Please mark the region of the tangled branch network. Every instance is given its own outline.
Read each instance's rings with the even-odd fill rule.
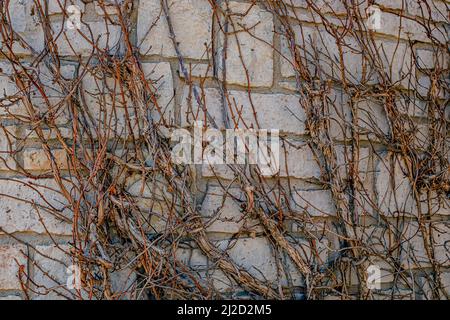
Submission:
[[[449,5],[447,1],[417,0],[380,1],[346,0],[138,0],[91,1],[71,0],[4,0],[0,2],[0,128],[0,247],[20,248],[9,267],[18,286],[2,287],[5,280],[0,275],[0,288],[26,299],[54,298],[79,299],[448,299],[450,291],[449,68]],[[276,143],[277,170],[269,174],[247,156],[243,161],[204,162],[178,163],[173,158],[177,132],[223,132],[278,132],[266,137]],[[188,149],[197,145],[203,152],[213,145],[213,139],[187,139]],[[75,270],[75,282],[67,282],[68,270]],[[251,152],[248,140],[242,139],[247,154]]]

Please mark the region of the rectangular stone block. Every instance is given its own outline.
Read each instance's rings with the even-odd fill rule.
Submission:
[[[369,148],[360,148],[353,157],[352,150],[350,146],[345,147],[341,145],[336,146],[337,168],[340,174],[344,179],[348,178],[351,168],[352,163],[355,169],[357,166],[357,172],[358,178],[362,183],[366,182],[369,178],[370,173],[368,168],[373,160]]]
[[[227,111],[232,125],[236,124],[238,128],[246,129],[248,128],[274,130],[287,133],[305,134],[305,124],[306,116],[302,106],[297,95],[248,93],[243,91],[229,91],[228,109]]]
[[[388,217],[397,216],[417,216],[420,208],[421,214],[430,216],[441,215],[445,216],[450,214],[450,206],[449,201],[444,194],[432,190],[428,194],[424,192],[418,194],[418,205],[415,198],[411,183],[407,175],[407,169],[400,156],[391,153],[387,153],[378,160],[375,169],[375,188],[379,209],[379,213]]]
[[[201,213],[207,226],[206,231],[218,233],[229,233],[234,234],[240,231],[251,232],[262,231],[258,221],[253,217],[248,216],[241,208],[241,204],[248,202],[240,188],[231,188],[225,191],[222,187],[216,186],[209,186],[201,207]]]
[[[202,271],[206,268],[208,264],[208,260],[201,250],[195,248],[185,247],[179,246],[175,252],[175,256],[176,260],[197,271]]]
[[[4,127],[4,129],[0,129],[0,170],[16,170],[16,162],[14,159],[14,152],[16,150],[15,127],[11,126],[7,126],[9,127]]]
[[[323,14],[324,13],[329,13],[337,15],[341,15],[347,13],[346,7],[345,6],[345,2],[341,0],[318,0],[314,2],[316,10]],[[284,2],[288,4],[292,3],[294,7],[309,8],[312,6],[305,0],[289,0]],[[358,6],[362,4],[357,3]]]
[[[446,272],[447,273],[441,273],[440,279],[442,286],[442,291],[446,293],[448,295],[450,295],[450,273]]]
[[[196,89],[200,97],[201,105],[199,105],[195,96],[193,87],[186,85],[183,90],[183,94],[181,102],[181,127],[191,127],[195,125],[196,121],[202,121],[209,128],[214,128],[213,122],[211,124],[209,118],[204,112],[203,108],[207,109],[207,114],[212,117],[218,129],[225,129],[225,123],[223,117],[222,97],[219,90],[214,88],[201,88],[197,86]]]
[[[13,76],[14,70],[9,62],[5,61],[0,61],[0,116],[6,118],[13,118],[16,116],[26,115],[26,111],[24,106],[20,98],[21,94],[19,89],[16,85]]]
[[[390,129],[387,115],[381,103],[373,99],[365,99],[356,102],[358,110],[358,130],[360,134],[362,139],[372,141],[379,141],[390,134]]]
[[[73,265],[72,259],[68,254],[70,247],[67,245],[59,245],[59,249],[56,245],[40,245],[36,247],[35,258],[33,262],[35,271],[33,280],[35,284],[34,290],[36,291],[32,298],[34,300],[60,300],[73,299],[76,297],[76,293],[75,289],[71,289],[66,285],[70,282],[69,276],[75,276],[74,270],[67,269],[69,266]]]
[[[333,88],[327,95],[328,102],[324,111],[323,109],[324,114],[329,120],[329,130],[331,138],[336,140],[340,140],[342,141],[351,137],[351,131],[349,130],[349,126],[352,122],[352,115],[350,106],[349,97],[343,90]]]
[[[25,179],[1,179],[0,184],[0,225],[3,230],[8,233],[23,232],[33,232],[46,235],[47,231],[57,235],[72,235],[71,214],[69,210],[65,209],[67,202],[63,196],[55,190],[59,190],[53,179],[43,179],[36,181]],[[44,195],[47,204],[42,198]],[[71,192],[69,186],[66,186]]]
[[[7,295],[9,296],[0,297],[0,300],[7,301],[22,300],[22,298],[20,296],[16,295]]]
[[[359,43],[353,37],[349,36],[345,37],[341,43],[342,57],[342,62],[339,55],[339,48],[334,37],[324,29],[319,27],[307,26],[293,26],[295,44],[303,66],[306,67],[311,75],[317,74],[321,78],[329,78],[342,79],[341,66],[341,62],[345,68],[345,76],[348,82],[352,83],[356,83],[364,79],[369,80],[369,69],[363,57]],[[286,78],[293,77],[300,71],[296,70],[292,53],[293,47],[285,36],[281,36],[281,52],[280,65],[281,75]],[[366,70],[364,74],[363,70],[364,63]]]
[[[114,293],[113,294],[116,299],[123,300],[138,300],[138,292],[136,289],[137,284],[136,273],[132,269],[128,268],[124,268],[119,270],[116,270],[110,273],[110,277],[111,287]]]
[[[380,214],[387,216],[413,215],[417,213],[417,207],[416,207],[410,182],[407,176],[405,176],[402,169],[404,166],[399,158],[390,154],[387,155],[387,156],[378,162],[376,166],[375,183],[375,190],[378,201],[378,205],[380,210]]]
[[[169,63],[165,62],[160,63],[142,63],[142,70],[147,81],[143,86],[144,89],[148,88],[146,106],[139,106],[134,104],[129,90],[118,80],[107,74],[100,72],[94,67],[92,72],[86,74],[83,79],[83,92],[85,99],[86,105],[91,113],[96,124],[103,130],[108,131],[110,130],[116,134],[124,137],[131,134],[127,118],[129,118],[131,129],[136,136],[139,124],[142,129],[144,120],[151,121],[152,119],[157,122],[163,118],[170,124],[173,118],[174,95],[172,74]]]
[[[44,49],[45,44],[44,41],[44,34],[39,16],[37,13],[37,9],[34,1],[11,0],[7,9],[10,17],[11,27],[20,37],[23,41],[19,41],[18,37],[14,36],[14,41],[12,45],[12,52],[17,55],[24,54],[29,54],[34,52],[41,53]],[[0,41],[0,48],[8,52],[9,50]]]
[[[36,170],[45,171],[52,170],[51,161],[48,157],[44,150],[40,149],[28,149],[23,152],[24,169],[29,170]],[[69,167],[68,153],[64,150],[57,150],[53,149],[51,152],[58,168],[61,170],[67,170]]]
[[[43,128],[42,131],[45,140],[54,140],[58,139],[58,136],[56,128],[47,129]],[[70,128],[58,127],[59,134],[63,137],[62,138],[68,139],[73,138],[73,132],[72,128]],[[39,139],[38,135],[34,129],[26,129],[25,132],[25,136],[28,142],[32,139]]]
[[[305,213],[310,216],[315,217],[320,216],[322,217],[335,216],[337,210],[333,201],[331,192],[328,190],[295,190],[293,195],[293,199],[294,207],[299,213],[303,214]]]
[[[19,279],[19,268],[23,268],[24,272],[27,272],[27,259],[25,255],[27,254],[27,250],[26,246],[17,244],[18,245],[0,245],[0,290],[21,290],[21,287]],[[26,281],[24,273],[24,281]]]
[[[156,122],[163,118],[169,126],[174,123],[175,105],[175,92],[171,68],[169,63],[165,62],[160,62],[158,63],[142,63],[142,69],[148,82],[150,88],[153,88],[154,92],[156,92],[156,99],[159,107],[159,111],[155,105],[151,103],[152,107],[151,110],[151,115]],[[150,99],[151,102],[154,100]]]
[[[202,176],[206,178],[215,178],[217,177],[221,179],[228,180],[232,180],[235,176],[239,174],[240,173],[236,173],[231,169],[236,167],[240,168],[244,165],[234,165],[230,166],[226,164],[211,164],[205,163],[207,164],[203,164],[201,168]]]
[[[399,10],[400,9],[404,9],[406,12],[407,6],[408,8],[409,1],[399,0],[375,0],[374,3],[376,5],[383,8],[388,8],[395,9]]]
[[[223,250],[227,249],[230,257],[235,263],[244,268],[254,276],[259,279],[268,281],[268,285],[275,283],[278,279],[276,262],[269,242],[264,238],[243,238],[235,241],[231,240],[224,240],[217,243],[218,247]]]
[[[118,52],[120,43],[119,42],[121,34],[121,26],[102,21],[95,21],[83,24],[81,22],[81,29],[74,28],[70,29],[63,25],[61,21],[56,21],[52,23],[52,29],[55,35],[59,35],[55,40],[58,47],[58,52],[59,56],[90,56],[96,49],[108,52]],[[94,50],[94,43],[96,44],[96,48]]]
[[[413,19],[409,18],[393,13],[383,11],[381,14],[381,28],[375,30],[376,33],[388,35],[393,37],[400,38],[407,40],[409,39],[424,42],[431,42],[431,38],[428,35],[426,29],[419,23]],[[433,25],[431,27],[431,36],[437,41],[441,43],[446,43],[445,34],[445,26]]]
[[[435,222],[430,224],[426,223],[423,228],[419,228],[419,225],[415,222],[411,222],[404,227],[402,234],[402,240],[401,263],[402,267],[410,269],[413,268],[418,268],[431,267],[433,263],[440,267],[448,267],[450,264],[450,252],[448,247],[448,243],[450,240],[450,228],[448,223]]]
[[[395,288],[393,289],[377,290],[373,295],[375,300],[416,300],[415,294],[413,290]]]
[[[36,77],[32,72],[37,69],[38,75],[38,86],[31,86],[30,91],[30,101],[34,108],[34,113],[47,114],[52,114],[54,120],[57,125],[65,125],[71,122],[71,116],[69,111],[67,97],[69,94],[69,90],[66,86],[66,82],[59,77],[62,77],[66,80],[71,80],[75,78],[77,66],[76,64],[68,64],[62,63],[58,69],[53,72],[42,62],[36,69],[30,69],[29,73]]]
[[[95,11],[97,15],[102,16],[118,15],[118,10],[120,10],[120,5],[123,4],[119,2],[119,6],[116,6],[114,0],[101,0],[99,1],[94,3],[95,7]]]
[[[199,78],[201,79],[212,78],[214,74],[213,66],[203,63],[186,63],[186,61],[184,66],[190,78]],[[185,79],[185,75],[180,65],[178,69],[179,76],[183,79]]]
[[[280,176],[287,177],[308,179],[320,177],[321,173],[318,161],[315,157],[309,146],[301,142],[291,141],[291,144],[281,143],[280,152]]]
[[[303,277],[285,252],[281,256],[284,272],[280,270],[279,274],[276,259],[272,247],[266,238],[241,238],[236,240],[222,240],[217,243],[218,247],[223,250],[227,249],[230,257],[234,261],[240,266],[245,269],[255,277],[262,281],[267,281],[269,286],[276,286],[280,284],[287,287],[288,283],[285,272],[289,273],[293,286],[299,286],[303,285],[304,281]],[[302,239],[297,239],[292,242],[293,249],[296,250],[308,265],[321,264],[326,261],[328,254],[325,244],[318,241],[315,244],[315,248],[311,247],[310,243]],[[221,282],[224,288],[231,284],[226,278],[222,277]]]
[[[426,20],[430,20],[434,22],[443,22],[448,23],[448,2],[440,0],[431,0],[433,1],[428,1],[424,3],[416,1],[406,1],[408,13]]]
[[[277,94],[265,94],[253,93],[249,96],[248,92],[240,91],[229,91],[223,104],[222,98],[219,90],[213,88],[197,89],[201,97],[203,106],[207,109],[209,114],[214,120],[219,129],[225,128],[224,113],[228,116],[230,129],[251,129],[249,128],[257,129],[276,130],[287,133],[304,134],[305,130],[305,114],[303,109],[299,102],[299,97],[295,95]],[[182,126],[188,126],[193,125],[195,120],[203,121],[205,123],[209,122],[201,107],[199,107],[192,90],[191,91],[187,85],[184,90],[181,107]]]
[[[414,82],[416,68],[414,62],[414,56],[409,44],[398,41],[390,41],[383,39],[375,40],[376,49],[379,54],[380,61],[382,64],[384,73],[387,77],[384,78],[392,83],[407,89],[411,81]],[[380,75],[376,72],[373,77],[380,82]]]
[[[76,68],[76,64],[61,64],[59,69],[52,73],[43,62],[33,67],[26,61],[21,61],[28,74],[35,82],[27,84],[28,80],[24,82],[26,87],[26,94],[16,85],[15,78],[16,74],[22,73],[22,69],[16,66],[16,72],[14,70],[9,62],[0,61],[0,116],[13,119],[17,118],[23,120],[30,117],[30,113],[25,104],[29,101],[35,114],[48,115],[50,111],[57,125],[62,125],[68,123],[69,119],[66,100],[67,97],[59,83],[54,80],[61,76],[68,80],[74,78]],[[24,79],[25,75],[21,77]]]
[[[262,9],[254,4],[234,2],[233,0],[229,5],[231,23],[229,23],[229,30],[227,47],[225,54],[224,39],[223,33],[220,37],[221,46],[218,53],[218,62],[220,63],[219,74],[221,77],[223,68],[222,57],[226,55],[225,63],[227,83],[244,86],[261,87],[268,87],[272,86],[273,80],[273,48],[272,50],[274,31],[273,17],[271,13]]]
[[[427,117],[428,107],[427,103],[424,101],[414,97],[404,96],[400,96],[396,101],[396,106],[400,112],[401,113],[408,116],[413,117],[421,117],[419,118]]]
[[[207,0],[183,0],[179,1],[169,0],[168,5],[169,13],[175,35],[181,54],[184,58],[201,59],[208,59],[207,48],[211,46],[211,34],[212,10],[211,6]],[[177,57],[170,35],[169,29],[164,12],[159,0],[144,0],[139,2],[138,13],[137,32],[138,44],[141,55],[160,55],[166,57]]]
[[[435,261],[441,266],[450,266],[450,250],[449,246],[450,240],[450,224],[447,222],[440,223],[432,223],[433,240],[435,247]]]
[[[80,14],[85,12],[85,4],[80,0],[41,0],[39,1],[43,4],[42,5],[44,9],[44,2],[47,1],[48,15],[52,15],[61,14],[65,11],[69,16],[73,13],[66,10],[71,6],[75,6],[80,10]]]

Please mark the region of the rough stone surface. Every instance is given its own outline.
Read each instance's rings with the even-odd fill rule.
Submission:
[[[190,78],[200,78],[202,79],[209,78],[213,77],[213,67],[210,65],[202,63],[186,63],[185,68],[187,73]],[[179,73],[181,78],[185,79],[185,75],[181,66],[181,64],[178,69],[178,73]]]
[[[45,300],[49,299],[54,300],[63,300],[68,298],[72,298],[76,291],[75,289],[70,290],[67,285],[70,274],[70,270],[68,273],[68,267],[73,264],[71,257],[67,254],[70,247],[67,245],[61,245],[58,247],[55,245],[46,246],[37,246],[34,263],[35,271],[35,275],[34,277],[36,286],[35,290],[39,293],[34,296],[33,299],[38,300]]]
[[[23,155],[24,159],[24,167],[28,170],[51,170],[51,163],[43,149],[35,149],[33,150],[26,150]],[[61,170],[67,170],[69,166],[68,167],[68,163],[67,154],[65,150],[51,150],[52,154],[57,165]]]
[[[23,299],[19,296],[15,295],[7,295],[9,296],[0,297],[0,300],[8,301],[21,300]]]
[[[225,128],[225,123],[223,118],[222,101],[219,90],[214,88],[208,88],[202,89],[197,87],[197,91],[201,97],[201,104],[200,107],[195,97],[193,87],[186,85],[184,88],[181,103],[181,125],[184,127],[192,127],[196,121],[201,121],[210,128],[214,128],[213,124],[210,122],[209,117],[205,115],[203,109],[205,106],[210,117],[212,117],[219,130]]]
[[[230,101],[228,111],[228,115],[232,123],[236,122],[238,127],[244,129],[249,128],[273,130],[298,134],[303,134],[305,129],[304,121],[305,119],[305,114],[302,108],[299,104],[299,97],[295,95],[275,94],[262,94],[252,93],[250,96],[247,92],[241,91],[231,91],[229,95]]]
[[[92,53],[92,44],[95,43],[99,49],[106,51],[117,52],[118,48],[121,30],[119,25],[114,25],[110,24],[106,26],[104,22],[91,22],[87,25],[82,23],[80,30],[76,29],[68,29],[58,21],[52,24],[52,28],[56,34],[60,34],[56,41],[57,46],[58,44],[58,49],[61,56],[79,56],[77,55],[87,56]],[[92,31],[92,36],[90,32],[90,31]]]
[[[20,232],[33,232],[44,235],[47,231],[53,234],[66,235],[71,235],[72,227],[68,222],[71,221],[69,215],[64,212],[65,199],[59,194],[54,191],[57,187],[54,181],[49,179],[41,179],[35,186],[33,181],[27,180],[8,180],[2,179],[0,182],[0,225],[4,231],[9,233]],[[45,204],[38,192],[45,193],[48,204]],[[52,213],[60,215],[68,220],[66,222],[53,216]],[[49,213],[49,205],[53,206],[58,211]],[[41,223],[45,223],[46,229]],[[29,187],[30,183],[33,188]],[[41,216],[42,222],[40,220]]]
[[[16,169],[16,162],[14,161],[12,153],[15,148],[15,137],[10,133],[14,133],[14,127],[6,127],[5,130],[0,132],[0,170],[12,170]]]
[[[448,223],[437,223],[425,224],[421,229],[415,221],[405,226],[403,233],[403,238],[406,240],[402,246],[401,256],[402,258],[401,263],[404,268],[413,268],[430,267],[434,263],[442,267],[446,267],[450,265],[450,258],[449,251],[447,247],[450,236]],[[431,252],[426,249],[426,245],[430,247],[431,238],[434,244],[434,258],[430,256]]]
[[[311,216],[334,216],[336,213],[336,209],[334,203],[332,199],[331,192],[326,190],[296,190],[293,196],[294,202],[297,206],[300,212],[306,212]]]
[[[448,169],[448,139],[435,146],[430,143],[438,129],[445,133],[445,126],[435,126],[435,120],[450,119],[450,110],[444,103],[450,94],[443,89],[448,70],[448,1],[384,0],[364,1],[350,5],[341,0],[288,0],[279,20],[262,1],[166,0],[175,38],[171,38],[160,0],[116,1],[121,6],[122,20],[113,0],[5,0],[12,24],[1,29],[4,36],[14,29],[13,43],[1,41],[0,76],[0,229],[0,300],[22,299],[17,261],[41,295],[31,294],[33,298],[78,298],[75,291],[66,289],[67,267],[73,263],[68,255],[50,243],[53,239],[67,252],[73,235],[71,210],[54,180],[40,177],[51,174],[51,166],[35,129],[38,123],[44,124],[43,133],[65,180],[73,174],[55,127],[47,119],[53,119],[70,149],[72,142],[73,107],[89,110],[91,126],[94,138],[99,134],[122,135],[116,155],[124,161],[140,162],[128,147],[149,132],[153,123],[163,122],[160,133],[169,140],[174,129],[191,129],[196,120],[205,122],[205,130],[214,127],[202,109],[203,104],[224,136],[227,129],[280,129],[279,170],[267,176],[265,197],[273,203],[270,212],[279,222],[279,229],[310,267],[322,271],[336,267],[336,288],[346,287],[352,300],[360,281],[356,266],[375,265],[382,269],[381,289],[372,292],[375,299],[434,299],[437,292],[450,294],[449,218],[450,206],[446,181],[438,180]],[[306,299],[306,282],[282,247],[276,247],[258,219],[247,213],[248,195],[237,186],[259,168],[253,164],[224,164],[192,164],[192,190],[197,211],[206,224],[206,236],[221,249],[229,248],[229,258],[267,285],[298,299]],[[122,195],[143,212],[135,221],[150,238],[170,233],[175,236],[184,220],[175,218],[174,210],[184,211],[180,200],[169,207],[163,198],[171,199],[174,191],[167,187],[167,176],[155,175],[152,183],[142,184],[149,175],[126,169],[118,181],[125,191]],[[189,237],[176,247],[159,243],[172,254],[181,277],[188,267],[204,282],[232,299],[254,298],[218,269],[217,262],[209,260]],[[138,299],[140,278],[135,272],[134,256],[124,255],[109,276],[113,299]],[[337,229],[346,224],[337,217],[336,186],[329,183],[330,174],[343,190],[344,216],[352,220],[352,234],[343,237]],[[318,133],[327,143],[315,154],[308,124],[321,123],[329,117],[329,137],[321,126]],[[145,87],[145,94],[132,98],[129,92],[133,57],[145,76],[136,83]],[[381,11],[381,29],[367,31],[367,6],[378,5]],[[364,245],[364,261],[355,261],[343,250],[349,239]],[[292,45],[285,39],[285,21],[291,21],[298,51],[297,68],[292,64]],[[80,30],[67,28],[68,6],[77,5],[82,17]],[[402,127],[414,154],[399,147],[394,131]],[[44,35],[37,4],[42,4],[51,30]],[[322,97],[326,102],[309,120],[306,115]],[[344,298],[335,291],[322,296],[326,300]],[[323,152],[336,166],[332,172],[326,167]],[[130,28],[130,38],[123,36],[120,21]],[[28,247],[9,238],[8,233],[33,245]],[[93,206],[82,206],[83,214],[96,214]],[[77,190],[67,184],[70,198],[77,199]],[[129,44],[138,50],[134,56],[125,55]],[[151,167],[154,161],[143,151],[146,166]],[[254,202],[269,211],[256,192]],[[431,182],[433,189],[423,193],[422,184]],[[25,179],[20,172],[24,169],[36,177]],[[124,68],[116,71],[112,63],[120,60]],[[134,125],[131,137],[125,113]],[[52,53],[51,37],[55,42],[58,55]],[[313,81],[298,71],[307,69]],[[30,249],[30,261],[20,254]],[[73,88],[72,99],[67,99],[67,90]],[[364,21],[353,19],[359,11]],[[127,86],[123,97],[119,83]],[[63,86],[53,79],[60,74]],[[27,111],[31,106],[35,114],[31,118]],[[180,56],[176,52],[172,40],[176,41]],[[201,103],[193,95],[196,87]],[[43,84],[40,91],[32,82]],[[183,63],[190,76],[183,74]],[[421,169],[409,174],[420,163]],[[334,31],[342,37],[336,42]],[[377,58],[367,53],[378,51]],[[321,23],[326,17],[329,27]],[[436,168],[426,167],[434,161]],[[437,147],[442,155],[433,154]],[[225,14],[231,23],[225,25]],[[342,82],[342,72],[348,81]]]
[[[159,113],[157,106],[152,105],[152,116],[156,122],[160,119],[160,112],[168,124],[173,124],[175,99],[174,94],[173,78],[170,64],[165,62],[160,63],[143,63],[142,67],[149,84],[150,88],[154,88],[155,92],[157,92],[157,101],[160,111]]]
[[[0,245],[0,288],[4,290],[20,290],[21,288],[19,277],[19,268],[22,266],[25,273],[27,269],[27,261],[26,257],[27,251],[26,247],[23,245]],[[27,276],[24,273],[23,276]]]
[[[105,74],[105,79],[100,75],[96,76],[94,71],[85,75],[83,79],[83,83],[86,105],[91,111],[95,120],[99,121],[103,130],[111,130],[126,135],[129,130],[127,126],[125,109],[126,107],[132,123],[137,123],[132,119],[154,117],[156,121],[160,119],[159,109],[164,116],[169,125],[173,116],[174,96],[172,75],[169,63],[164,62],[160,63],[143,63],[142,68],[145,76],[148,81],[149,95],[153,92],[158,94],[149,100],[150,115],[141,113],[140,109],[136,108],[128,95],[122,97],[120,88],[118,86],[118,81]],[[113,100],[118,105],[112,119],[104,119],[105,113],[111,116],[111,112],[113,105]],[[105,93],[111,89],[112,93],[106,94]],[[157,105],[153,104],[156,99]]]
[[[428,37],[424,27],[416,21],[411,19],[403,18],[395,14],[387,12],[382,12],[381,18],[381,22],[382,28],[376,30],[377,33],[388,35],[397,38],[399,37],[406,40],[410,39],[425,42],[430,42],[430,38]],[[431,27],[431,33],[439,42],[444,43],[446,41],[444,36],[445,34],[444,27],[436,26]]]
[[[270,13],[256,6],[247,3],[231,2],[229,4],[235,31],[230,23],[230,31],[237,32],[228,36],[227,45],[227,57],[225,66],[227,73],[226,81],[231,84],[236,84],[244,86],[249,86],[270,87],[273,82],[273,50],[271,46],[273,43],[273,17]],[[225,39],[221,39],[221,51],[218,58],[222,61]],[[241,32],[243,27],[250,28],[251,36],[247,33]],[[224,67],[222,64],[219,73],[220,75]]]
[[[48,0],[47,2],[48,10],[48,14],[50,15],[59,14],[63,14],[63,10],[67,10],[68,7],[74,5],[79,9],[81,13],[85,13],[85,4],[80,0],[67,0],[69,1],[61,0]],[[43,4],[45,0],[40,0],[42,4]]]
[[[266,239],[262,238],[243,238],[236,240],[225,240],[221,241],[217,244],[222,250],[227,249],[231,258],[257,278],[262,279],[271,283],[286,283],[286,275],[277,271],[277,264],[270,245]],[[307,242],[302,241],[297,244],[292,245],[300,254],[304,260],[309,262],[326,260],[327,253],[323,246],[318,243],[318,248],[319,256],[316,257],[310,246]],[[294,285],[298,286],[302,285],[303,281],[302,277],[288,256],[283,255],[283,261],[286,262],[287,267],[285,271],[290,275]],[[229,280],[222,276],[217,279],[224,284],[230,284]]]
[[[168,1],[170,19],[171,19],[175,35],[182,55],[187,58],[198,59],[203,59],[207,58],[207,46],[211,46],[211,24],[212,14],[211,7],[206,0],[190,0],[174,1]],[[140,53],[143,55],[161,55],[167,57],[176,57],[176,53],[171,41],[168,41],[170,35],[165,16],[160,4],[160,0],[144,0],[139,2],[138,17],[138,26],[137,33],[140,46]]]
[[[12,117],[15,115],[24,115],[25,113],[24,107],[22,103],[16,99],[12,99],[19,91],[14,81],[11,77],[13,71],[12,67],[10,63],[5,61],[0,61],[0,99],[1,103],[0,108],[0,116],[5,117]]]
[[[410,183],[407,177],[403,173],[402,168],[404,168],[397,157],[392,158],[388,157],[389,160],[379,161],[377,166],[376,181],[376,191],[380,210],[384,215],[391,216],[396,216],[404,214],[408,214],[410,215],[415,213],[415,209],[414,200]],[[393,170],[393,175],[390,174]]]
[[[282,144],[280,148],[281,152],[280,159],[280,175],[285,177],[288,176],[305,179],[312,178],[318,178],[321,174],[319,165],[313,154],[311,150],[308,146],[301,142],[297,142],[293,141],[292,145]]]
[[[231,248],[229,252],[231,258],[258,278],[262,279],[263,275],[269,281],[276,281],[277,275],[276,263],[274,258],[269,244],[267,240],[262,238],[253,239],[249,238],[247,239],[240,239],[234,242],[227,240],[223,241],[218,245],[223,249],[230,247]]]
[[[254,232],[262,229],[256,227],[260,224],[255,220],[245,214],[241,209],[240,204],[244,203],[245,199],[239,189],[232,188],[225,192],[222,187],[210,186],[207,191],[201,207],[201,211],[208,226],[206,231],[220,233],[237,233],[240,231]]]
[[[39,20],[36,14],[32,14],[36,9],[33,1],[13,0],[9,2],[9,7],[8,7],[10,16],[15,17],[12,20],[12,27],[13,29],[23,41],[19,41],[16,36],[11,50],[16,54],[29,54],[34,51],[40,53],[44,48],[44,34],[42,28],[39,24]],[[0,48],[4,48],[2,45]]]
[[[293,26],[296,43],[305,46],[306,57],[302,57],[302,63],[308,66],[309,71],[313,74],[318,74],[325,78],[341,78],[341,73],[340,66],[341,62],[338,54],[339,48],[334,37],[324,30],[318,27],[304,26]],[[356,83],[363,79],[363,63],[362,54],[358,53],[360,48],[355,38],[347,37],[345,42],[342,46],[343,58],[343,62],[346,67],[346,77],[351,81]],[[294,77],[297,72],[292,64],[292,53],[286,37],[282,36],[281,45],[281,75],[284,77]],[[318,62],[313,59],[317,54]],[[369,79],[366,73],[364,79]]]

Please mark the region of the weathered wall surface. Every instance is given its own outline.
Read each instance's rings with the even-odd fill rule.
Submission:
[[[306,0],[264,1],[149,0],[119,1],[119,7],[102,1],[12,0],[2,2],[0,80],[0,299],[99,298],[247,298],[260,297],[296,299],[448,299],[450,292],[450,220],[448,70],[448,1],[310,1]],[[253,165],[172,165],[163,150],[169,150],[170,131],[181,128],[191,129],[196,119],[218,129],[280,129],[280,171],[271,177],[261,176]],[[375,3],[381,11],[380,26],[368,31],[366,9]],[[72,265],[81,270],[82,290],[73,290],[66,286]],[[67,21],[74,18],[74,11],[65,11],[72,3],[81,11],[81,28],[67,28]],[[367,288],[372,266],[379,267],[382,276],[376,288]]]

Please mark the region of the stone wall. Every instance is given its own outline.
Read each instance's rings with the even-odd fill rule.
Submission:
[[[121,299],[172,298],[381,299],[448,299],[450,292],[450,222],[448,70],[448,1],[355,1],[295,0],[273,1],[142,0],[112,1],[50,0],[2,1],[0,87],[0,299]],[[162,155],[174,129],[191,129],[197,120],[217,129],[276,129],[280,131],[280,171],[271,177],[261,176],[255,166],[192,164],[179,169]],[[72,265],[81,269],[82,287],[79,291],[66,286]],[[381,10],[380,28],[368,29],[366,9],[371,6]],[[82,15],[80,29],[66,28],[74,15],[68,6],[76,5]],[[381,277],[376,288],[368,288],[371,266],[380,267]]]

